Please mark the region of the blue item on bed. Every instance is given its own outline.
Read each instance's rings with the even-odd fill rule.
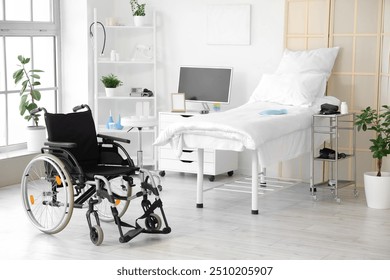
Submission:
[[[261,115],[281,115],[286,114],[288,113],[286,109],[266,109],[268,110],[264,110],[258,113]]]

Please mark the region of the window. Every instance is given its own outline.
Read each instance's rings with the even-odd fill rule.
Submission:
[[[35,69],[40,69],[44,71],[40,75],[41,86],[38,88],[42,95],[38,105],[45,108],[51,112],[57,112],[58,89],[58,76],[59,60],[58,48],[59,36],[59,0],[0,0],[0,151],[7,151],[13,149],[19,149],[25,147],[25,127],[30,125],[19,113],[19,96],[20,84],[15,85],[12,77],[13,73],[18,67],[19,62],[16,56],[21,55],[32,58],[28,66]],[[39,124],[43,124],[44,121],[42,117]]]

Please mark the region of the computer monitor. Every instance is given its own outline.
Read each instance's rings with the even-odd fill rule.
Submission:
[[[178,93],[184,93],[186,101],[195,102],[201,102],[204,106],[208,103],[217,103],[228,104],[230,101],[230,97],[233,69],[229,67],[215,67],[193,66],[181,66],[180,69]]]

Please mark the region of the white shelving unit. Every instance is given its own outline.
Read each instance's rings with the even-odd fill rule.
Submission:
[[[105,55],[101,55],[99,47],[103,44],[103,29],[98,22],[103,22],[97,18],[97,9],[94,9],[93,41],[94,49],[94,117],[97,129],[99,133],[111,134],[132,140],[130,145],[124,145],[126,149],[135,162],[137,162],[138,132],[137,128],[125,127],[121,130],[109,129],[105,126],[111,114],[115,122],[126,117],[137,118],[136,106],[136,102],[149,103],[149,108],[148,117],[142,117],[150,119],[157,118],[157,88],[156,84],[157,78],[156,39],[156,13],[153,13],[152,24],[145,26],[104,26],[106,34],[105,51]],[[142,146],[144,147],[143,160],[145,165],[157,166],[156,150],[152,144],[157,135],[157,126],[147,128],[143,128]],[[124,83],[119,89],[118,96],[108,97],[105,93],[104,87],[100,80],[102,76],[111,73],[115,75]],[[153,97],[138,97],[130,96],[131,88],[147,88],[153,92]],[[140,59],[138,56],[135,60],[136,47],[140,45],[151,46],[151,51],[147,54],[151,55],[151,58]],[[119,54],[119,58],[114,61],[110,61],[110,53],[113,49]]]

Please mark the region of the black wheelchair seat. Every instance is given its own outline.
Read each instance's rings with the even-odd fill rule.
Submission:
[[[102,176],[107,177],[108,179],[124,175],[134,175],[137,170],[138,172],[139,168],[137,167],[108,166],[100,165],[96,165],[94,166],[85,166],[83,169],[85,175],[88,180],[93,180],[95,175],[98,174]]]

